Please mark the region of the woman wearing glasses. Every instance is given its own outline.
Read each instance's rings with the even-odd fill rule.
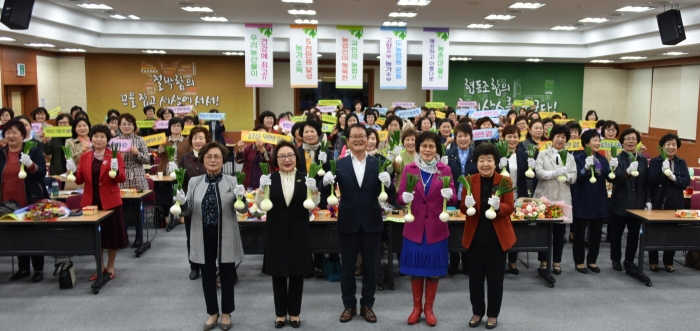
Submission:
[[[167,142],[158,148],[158,154],[160,158],[160,162],[158,166],[158,172],[162,172],[169,174],[173,171],[178,168],[177,165],[182,159],[182,157],[191,151],[191,147],[188,140],[181,134],[184,127],[184,123],[182,119],[178,117],[175,117],[169,120],[168,130],[172,133],[167,139]],[[174,147],[176,152],[174,161],[171,163],[165,149],[166,146],[170,147]]]
[[[269,197],[272,203],[272,209],[267,212],[265,250],[263,266],[263,272],[272,277],[276,319],[275,327],[280,328],[285,325],[289,314],[290,325],[295,328],[300,327],[300,313],[302,298],[304,276],[313,270],[309,240],[309,211],[302,205],[306,197],[307,189],[311,189],[313,195],[312,199],[317,206],[321,200],[315,178],[306,178],[305,173],[295,170],[296,160],[302,156],[291,142],[282,141],[278,144],[272,154],[273,167],[278,167],[281,171],[268,175],[261,175],[259,179],[260,189],[256,198],[256,204],[260,205],[264,196],[263,187],[269,186]]]
[[[222,168],[228,152],[225,146],[213,141],[204,146],[199,152],[199,158],[206,169],[206,174],[192,178],[189,183],[187,193],[179,189],[174,200],[181,202],[182,215],[191,217],[191,241],[190,260],[200,265],[204,295],[209,318],[203,327],[204,331],[211,330],[216,326],[220,314],[217,296],[216,278],[218,265],[221,282],[222,309],[221,330],[229,330],[232,326],[230,313],[235,309],[234,298],[235,264],[242,261],[243,251],[234,204],[238,196],[246,194],[243,185],[238,184],[235,176],[223,175]]]

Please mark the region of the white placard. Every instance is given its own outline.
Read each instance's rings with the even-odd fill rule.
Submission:
[[[422,90],[448,90],[449,56],[449,29],[445,28],[424,28],[422,37],[423,41],[422,72]]]
[[[314,88],[318,87],[318,72],[317,49],[317,27],[314,25],[290,25],[290,33],[289,37],[290,47],[290,88]]]
[[[363,89],[363,27],[359,26],[337,26],[336,33],[336,88],[353,89]]]
[[[380,89],[406,89],[407,81],[407,53],[408,49],[407,34],[407,29],[404,27],[381,27],[380,30]]]
[[[272,47],[273,43],[272,30],[273,32],[272,24],[245,24],[245,87],[258,87],[269,88],[273,87],[273,56]]]

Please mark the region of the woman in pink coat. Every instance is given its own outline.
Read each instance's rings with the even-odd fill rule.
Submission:
[[[427,131],[420,134],[416,139],[417,152],[414,163],[407,165],[403,172],[397,196],[397,204],[406,204],[412,202],[411,211],[415,218],[413,222],[405,223],[403,234],[404,238],[400,261],[400,272],[412,276],[412,288],[414,308],[408,319],[408,324],[415,324],[419,322],[421,313],[425,312],[426,323],[431,326],[436,325],[437,321],[432,310],[437,288],[439,277],[447,274],[447,270],[449,258],[448,243],[449,231],[447,223],[440,220],[438,215],[442,212],[444,199],[448,199],[448,204],[454,205],[457,201],[454,184],[449,166],[440,161],[441,141],[439,136],[435,133]],[[407,173],[418,176],[420,180],[414,188],[414,192],[406,192]],[[442,177],[447,176],[450,180],[449,188],[443,188]],[[422,302],[424,285],[425,283],[425,306],[422,308]]]

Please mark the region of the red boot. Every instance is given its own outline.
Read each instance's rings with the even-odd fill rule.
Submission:
[[[426,279],[425,294],[425,302],[424,311],[426,319],[426,323],[430,326],[436,326],[437,320],[433,312],[433,305],[435,300],[438,283],[437,281],[433,281],[429,279]]]
[[[414,307],[412,312],[408,318],[408,324],[411,325],[417,324],[420,320],[421,315],[423,310],[422,307],[423,290],[424,284],[424,278],[416,279],[412,278],[411,280],[413,299]]]

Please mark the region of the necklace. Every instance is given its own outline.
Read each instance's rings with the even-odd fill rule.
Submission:
[[[426,181],[423,180],[423,177],[421,173],[421,180],[423,184],[424,188],[426,188],[428,183],[430,182],[433,175],[432,173],[428,176],[428,180]]]

